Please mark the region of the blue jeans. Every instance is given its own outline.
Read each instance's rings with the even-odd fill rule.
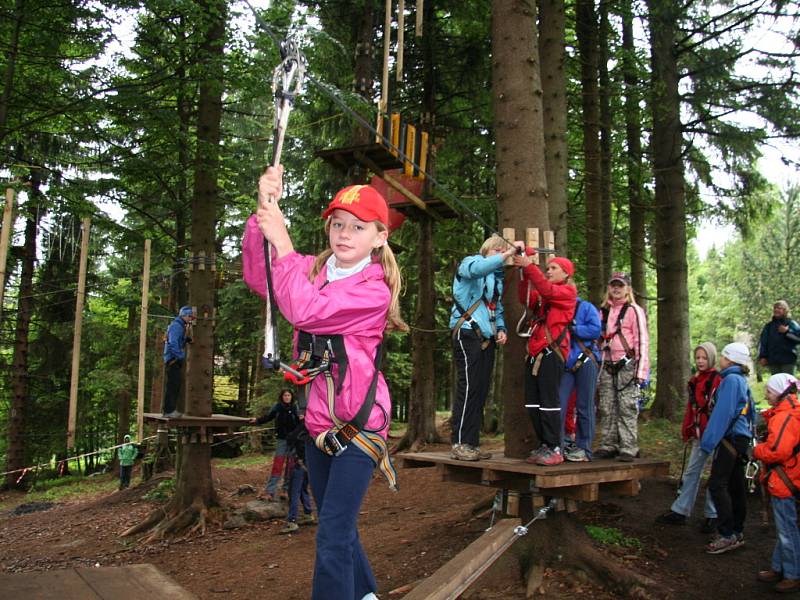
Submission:
[[[710,455],[701,449],[699,441],[694,438],[687,466],[684,472],[683,479],[678,496],[671,506],[671,511],[689,517],[694,506],[699,487],[701,476],[707,460]],[[717,518],[717,511],[710,492],[707,488],[705,496],[704,514],[706,518]]]
[[[289,451],[287,440],[278,438],[276,443],[271,472],[266,483],[265,488],[267,494],[274,497],[276,493],[279,481],[283,475]],[[283,487],[285,490],[288,486],[288,479],[285,479]]]
[[[575,442],[577,446],[585,451],[588,458],[592,458],[592,444],[595,432],[595,393],[597,381],[598,368],[592,360],[586,360],[577,372],[565,371],[561,378],[559,392],[561,411],[561,447],[564,448],[564,428],[569,398],[574,387],[576,391],[576,435]]]
[[[377,584],[359,539],[357,528],[357,520],[362,502],[371,481],[375,465],[373,460],[352,444],[339,456],[333,457],[319,450],[311,440],[306,445],[306,459],[311,487],[318,510],[319,522],[316,539],[316,553],[311,600],[359,600],[369,593],[377,591]]]
[[[771,566],[772,570],[783,574],[785,579],[800,579],[800,532],[798,528],[796,500],[792,497],[786,498],[778,498],[774,496],[770,498],[773,510],[777,533],[777,538],[773,553]]]
[[[294,462],[289,487],[289,497],[290,501],[287,521],[292,522],[296,521],[300,502],[302,502],[305,514],[312,514],[312,509],[308,489],[308,472],[295,458]]]

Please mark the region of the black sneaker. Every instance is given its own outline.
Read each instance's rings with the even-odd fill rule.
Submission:
[[[616,450],[611,449],[607,449],[601,448],[593,453],[593,458],[598,459],[612,459],[616,457],[618,453]]]
[[[668,511],[668,512],[658,516],[655,521],[659,524],[676,525],[684,525],[686,522],[686,516],[672,511]]]

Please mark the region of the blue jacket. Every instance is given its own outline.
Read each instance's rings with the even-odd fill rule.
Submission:
[[[180,316],[177,316],[170,324],[167,331],[163,354],[163,359],[166,364],[174,359],[181,361],[185,360],[185,354],[186,338],[185,336],[186,324]]]
[[[565,365],[566,369],[572,369],[582,351],[577,342],[578,337],[587,349],[591,351],[598,363],[601,361],[600,352],[595,340],[600,337],[602,325],[597,308],[593,304],[578,297],[576,301],[576,310],[570,328],[570,352]]]
[[[752,437],[752,426],[755,408],[746,378],[742,375],[740,366],[734,365],[721,371],[722,380],[714,395],[714,407],[707,425],[700,442],[702,450],[711,454],[725,437],[741,436]]]
[[[797,359],[796,346],[800,341],[800,325],[792,319],[775,320],[774,318],[763,327],[760,338],[759,359],[766,358],[768,363],[777,365],[786,364],[795,364]],[[788,325],[789,329],[784,334],[778,331],[779,325]]]
[[[485,257],[479,254],[466,257],[459,266],[453,284],[453,297],[466,312],[479,298],[484,298],[472,314],[472,319],[480,326],[483,336],[487,338],[494,337],[497,331],[506,331],[504,319],[504,312],[501,299],[503,294],[503,256],[498,254]],[[452,330],[461,316],[461,312],[454,304],[451,310],[451,316],[449,326]],[[489,309],[487,304],[496,298],[494,322],[491,322]],[[470,323],[466,319],[460,329],[471,329]]]

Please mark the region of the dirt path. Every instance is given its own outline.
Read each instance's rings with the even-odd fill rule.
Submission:
[[[143,547],[118,537],[121,531],[143,519],[155,504],[142,499],[143,490],[134,488],[60,505],[48,511],[16,516],[0,514],[0,570],[11,572],[30,571],[99,564],[105,566],[147,562],[155,565],[202,599],[223,598],[300,600],[308,597],[313,563],[314,527],[303,527],[297,535],[278,535],[282,521],[257,523],[236,531],[212,527],[205,537]],[[702,548],[708,536],[700,533],[693,525],[683,527],[655,526],[653,517],[667,508],[675,491],[671,481],[646,481],[638,498],[602,498],[600,503],[583,506],[576,516],[584,523],[616,528],[641,542],[641,550],[603,547],[620,561],[660,582],[676,598],[706,600],[744,594],[748,598],[770,597],[769,588],[755,582],[756,569],[767,565],[775,533],[760,530],[757,498],[752,498],[746,532],[747,545],[738,551],[718,556],[705,555]],[[480,487],[439,482],[435,468],[401,470],[401,491],[392,494],[384,480],[376,478],[371,487],[360,520],[360,533],[377,577],[382,598],[390,598],[389,591],[429,575],[481,534],[489,521],[472,517],[471,508],[492,493]],[[546,598],[610,598],[614,597],[564,571],[547,570],[544,589]],[[258,484],[263,478],[265,467],[242,469],[213,469],[219,494],[226,505],[242,505],[253,497],[234,495],[240,484]],[[524,599],[518,574],[513,567],[499,570],[464,597],[475,599]]]

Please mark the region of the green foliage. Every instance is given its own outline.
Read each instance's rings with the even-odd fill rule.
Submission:
[[[117,478],[110,474],[99,476],[87,477],[73,475],[52,479],[37,481],[35,487],[26,493],[22,501],[17,498],[0,503],[0,510],[7,510],[18,504],[34,502],[62,502],[76,500],[91,495],[106,494],[116,490],[119,482]]]
[[[586,530],[590,537],[601,544],[608,545],[614,545],[637,550],[640,550],[642,546],[641,541],[636,538],[626,536],[618,529],[611,527],[603,527],[591,525],[587,525]]]
[[[142,497],[144,500],[163,503],[170,499],[175,490],[175,481],[173,478],[169,478],[162,481],[155,487]]]

